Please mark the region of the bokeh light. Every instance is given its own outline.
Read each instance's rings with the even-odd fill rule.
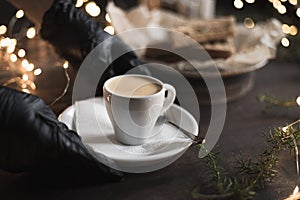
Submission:
[[[282,5],[280,1],[278,0],[274,0],[273,2],[273,6],[276,10],[277,9]]]
[[[83,0],[77,0],[76,3],[75,7],[77,7],[78,8],[83,6],[84,2]]]
[[[298,31],[297,27],[295,25],[291,25],[293,26],[290,26],[290,35],[294,36],[297,35]]]
[[[300,106],[300,97],[299,95],[296,99],[296,103]]]
[[[289,0],[289,3],[293,5],[297,5],[298,1],[297,3],[297,0]]]
[[[66,69],[69,67],[69,62],[67,61],[65,61],[63,65],[63,68]]]
[[[299,7],[296,11],[297,16],[300,18],[300,9]]]
[[[26,35],[27,37],[27,38],[31,39],[35,37],[36,33],[36,29],[34,27],[30,27],[27,31]]]
[[[287,11],[285,6],[284,5],[280,5],[278,8],[278,12],[281,14],[285,14],[286,12]]]
[[[37,69],[35,69],[33,73],[36,77],[37,76],[41,74],[42,72],[43,71],[39,68]]]
[[[25,57],[26,53],[27,52],[23,49],[19,49],[18,54],[19,57],[21,58]]]
[[[244,22],[245,27],[250,28],[254,28],[255,24],[253,20],[250,18],[246,18],[245,17]]]
[[[26,67],[30,64],[29,63],[27,59],[23,59],[21,63],[21,64],[23,68],[28,68]]]
[[[15,54],[11,54],[10,57],[11,62],[16,62],[17,60],[17,56]]]
[[[290,33],[290,29],[289,25],[285,24],[284,25],[283,23],[282,28],[283,33],[288,34]]]
[[[28,81],[29,79],[28,75],[27,74],[23,74],[22,78],[24,81]]]
[[[0,35],[2,35],[6,33],[7,31],[7,27],[5,25],[1,25],[0,28]]]
[[[285,38],[282,38],[281,42],[282,46],[287,47],[291,44],[290,43],[288,39],[284,37]]]
[[[30,91],[27,89],[22,89],[23,92],[30,94]]]
[[[26,68],[27,71],[30,72],[34,70],[34,64],[30,63],[29,63]]]
[[[242,1],[240,0],[236,0],[234,1],[234,5],[237,9],[241,9],[243,6],[244,5]]]
[[[90,2],[86,4],[85,9],[87,13],[93,17],[96,17],[100,15],[101,11],[100,7],[98,6],[97,5],[95,2]]]
[[[110,34],[113,35],[114,35],[115,31],[114,27],[112,26],[107,26],[104,28],[104,32],[105,31]]]
[[[6,38],[0,40],[0,46],[2,47],[6,47],[10,45],[10,38],[6,37]]]
[[[17,16],[15,17],[19,19],[22,18],[24,15],[24,11],[23,10],[19,10],[17,11],[15,16]]]
[[[108,13],[106,13],[105,18],[107,22],[111,23],[112,22],[110,17]]]

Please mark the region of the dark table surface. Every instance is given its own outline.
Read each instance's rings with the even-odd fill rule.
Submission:
[[[126,174],[123,182],[102,184],[87,184],[73,186],[72,184],[61,185],[54,181],[48,182],[47,180],[39,181],[32,180],[31,176],[27,174],[10,174],[0,170],[0,199],[70,199],[74,200],[79,199],[126,199],[130,200],[171,199],[192,199],[191,194],[192,190],[197,186],[207,188],[210,183],[207,173],[202,160],[197,157],[198,151],[197,146],[191,146],[182,157],[167,167],[155,172],[140,174]],[[299,94],[300,78],[300,65],[295,62],[281,61],[273,60],[262,69],[255,73],[255,82],[252,90],[242,97],[234,101],[228,103],[226,120],[224,128],[215,150],[220,152],[223,167],[231,170],[234,159],[233,155],[242,152],[247,156],[256,156],[264,150],[264,139],[262,135],[263,132],[268,132],[272,127],[284,125],[295,120],[299,117],[299,111],[295,109],[288,113],[280,111],[265,111],[265,106],[256,100],[257,94],[269,94],[284,98],[292,98]],[[288,196],[292,191],[296,183],[295,159],[287,153],[283,153],[280,157],[279,165],[278,169],[279,173],[272,183],[268,184],[263,190],[258,191],[257,199],[281,199]],[[44,99],[46,103],[50,103],[56,97],[61,93],[65,84],[65,77],[62,69],[53,65],[43,68],[44,72],[36,81],[38,90],[34,93]],[[71,105],[71,87],[66,95],[51,108],[58,115],[66,108]],[[207,108],[203,108],[201,116],[200,128],[203,132],[210,121],[205,117]],[[75,77],[75,72],[71,69],[71,77]]]

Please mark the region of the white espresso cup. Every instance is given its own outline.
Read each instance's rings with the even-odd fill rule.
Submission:
[[[103,96],[106,109],[114,129],[116,139],[122,143],[129,145],[137,145],[146,143],[148,139],[156,135],[158,131],[154,129],[158,117],[168,110],[175,100],[176,94],[175,88],[171,85],[162,83],[160,80],[149,76],[132,74],[128,75],[122,75],[111,78],[104,83],[103,90]]]

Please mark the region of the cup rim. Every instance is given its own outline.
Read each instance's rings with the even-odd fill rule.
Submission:
[[[123,75],[120,75],[109,78],[111,79],[106,80],[102,88],[111,94],[115,96],[121,97],[124,98],[139,99],[143,99],[158,96],[163,90],[164,86],[163,82],[158,79],[151,76],[136,74],[127,74]],[[145,77],[145,78],[153,80],[161,86],[160,90],[156,93],[150,95],[142,96],[131,96],[123,95],[113,92],[108,86],[109,83],[115,79],[122,77],[129,77],[127,76],[141,77]]]

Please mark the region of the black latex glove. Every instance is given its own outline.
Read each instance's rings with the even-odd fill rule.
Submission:
[[[75,0],[55,0],[51,8],[44,14],[41,30],[41,36],[52,44],[60,55],[71,62],[75,66],[79,67],[79,66],[87,55],[92,50],[100,43],[112,36],[104,31],[97,23],[95,20],[87,15],[79,9],[75,7]],[[123,55],[118,58],[114,57],[116,51],[120,51],[130,48],[117,38],[109,41],[114,43],[105,46],[103,53],[99,55],[99,60],[103,61],[103,63],[99,63],[99,67],[106,68],[104,67],[109,66],[100,81],[99,88],[101,88],[104,81],[113,76],[123,74],[134,67],[143,64],[132,51]],[[96,91],[102,92],[102,88]]]
[[[10,172],[32,172],[44,174],[53,173],[58,173],[63,174],[66,172],[75,176],[80,173],[89,174],[99,182],[116,181],[122,178],[121,173],[108,167],[97,161],[84,145],[76,132],[70,130],[62,123],[57,120],[55,115],[41,99],[35,96],[0,86],[0,168]]]

